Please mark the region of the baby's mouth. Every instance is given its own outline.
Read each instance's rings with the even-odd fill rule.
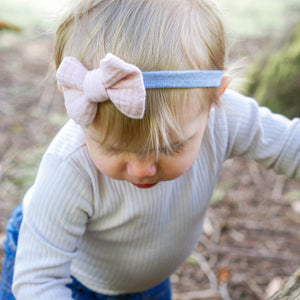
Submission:
[[[156,183],[150,184],[132,184],[139,188],[145,189],[150,188],[157,184],[157,181]]]

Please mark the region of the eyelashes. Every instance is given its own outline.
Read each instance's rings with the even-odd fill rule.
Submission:
[[[119,149],[115,148],[102,149],[100,148],[101,150],[105,155],[110,157],[122,155],[120,154],[124,153],[126,152]]]
[[[169,148],[161,148],[159,149],[159,153],[166,156],[170,156],[178,154],[180,154],[182,151],[183,153],[184,145],[183,143],[180,143],[178,144],[173,145]]]
[[[171,145],[171,147],[165,147],[159,148],[159,154],[165,156],[171,156],[182,153],[184,149],[184,143],[179,143],[177,144]],[[117,156],[122,155],[120,154],[128,153],[127,151],[120,149],[111,147],[106,149],[104,147],[104,149],[100,147],[98,148],[106,155],[110,157]],[[155,152],[154,150],[151,152]]]

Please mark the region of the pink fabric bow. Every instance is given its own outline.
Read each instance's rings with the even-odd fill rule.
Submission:
[[[143,80],[142,72],[135,66],[127,63],[112,54],[108,54],[100,62],[99,68],[89,71],[74,57],[65,57],[62,62],[57,71],[57,80],[63,90],[66,108],[69,115],[74,121],[81,125],[86,126],[90,125],[93,121],[97,112],[97,103],[111,100],[118,109],[124,114],[129,117],[137,119],[143,118],[145,107],[145,103],[146,93]]]

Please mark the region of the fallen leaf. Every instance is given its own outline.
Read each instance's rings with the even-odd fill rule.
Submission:
[[[225,268],[224,268],[217,270],[217,275],[218,283],[221,284],[227,283],[229,279],[230,275],[229,269]]]

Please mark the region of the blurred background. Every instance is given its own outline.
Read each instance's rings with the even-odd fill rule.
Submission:
[[[238,159],[226,162],[215,190],[202,237],[194,253],[172,277],[175,300],[210,299],[266,299],[300,266],[300,183],[263,169],[255,163]],[[41,156],[55,134],[67,120],[61,95],[56,90],[55,77],[47,75],[52,53],[53,35],[61,14],[68,4],[67,0],[40,1],[36,0],[0,0],[0,244],[5,237],[4,228],[11,211],[21,200],[27,188],[33,183]],[[299,93],[300,87],[300,0],[215,0],[223,11],[232,46],[229,65],[237,61],[239,66],[238,77],[232,87],[246,94],[254,97],[263,105],[292,118],[300,115]],[[0,246],[0,262],[4,255]]]

